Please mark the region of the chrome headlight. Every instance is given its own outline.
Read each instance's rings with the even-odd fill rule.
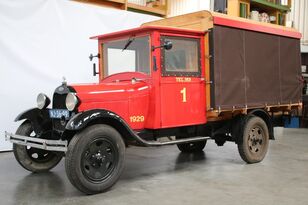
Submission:
[[[50,103],[50,100],[45,94],[41,93],[37,96],[37,106],[39,109],[43,109],[47,107]]]
[[[74,94],[76,93],[68,93],[67,97],[66,98],[66,106],[69,111],[73,111],[76,107],[78,103],[78,99],[76,95]]]

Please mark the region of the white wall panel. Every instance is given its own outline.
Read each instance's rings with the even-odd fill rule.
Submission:
[[[89,40],[90,36],[136,27],[145,22],[158,19],[157,17],[120,10],[100,7],[68,1],[60,0],[30,0],[24,1],[0,0],[0,7],[0,111],[0,151],[11,149],[11,144],[4,141],[4,130],[14,132],[20,123],[14,123],[14,118],[21,112],[25,110],[36,106],[36,97],[39,92],[45,93],[51,98],[55,88],[60,85],[62,77],[64,75],[69,83],[98,82],[97,77],[92,77],[92,63],[90,63],[88,57],[90,53],[97,53],[97,40]]]
[[[143,6],[146,6],[146,0],[128,0],[128,3],[131,3]]]
[[[167,16],[174,16],[189,13],[198,11],[203,10],[210,10],[210,0],[169,0],[169,15]]]
[[[303,36],[301,41],[303,45],[308,45],[308,1],[306,0],[293,0],[292,3],[291,11],[288,16],[288,20],[293,22],[293,26],[301,32]]]

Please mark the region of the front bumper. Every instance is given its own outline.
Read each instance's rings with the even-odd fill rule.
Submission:
[[[49,140],[37,138],[30,137],[26,136],[18,135],[6,132],[5,133],[5,139],[15,144],[23,145],[24,146],[28,146],[40,149],[51,151],[55,151],[66,152],[68,143],[66,140]]]

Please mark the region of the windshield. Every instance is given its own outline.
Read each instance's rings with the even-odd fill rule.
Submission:
[[[103,55],[104,75],[105,77],[116,73],[125,72],[129,71],[132,72],[142,72],[150,75],[150,43],[149,36],[144,36],[142,37],[131,37],[113,41],[103,43]]]

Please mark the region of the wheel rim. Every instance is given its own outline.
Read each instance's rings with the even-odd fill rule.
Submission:
[[[190,148],[188,149],[193,149],[197,146],[196,143],[189,143],[186,145]]]
[[[55,154],[45,150],[35,148],[31,147],[26,147],[26,148],[28,155],[34,162],[41,163],[50,161],[55,155]]]
[[[262,153],[262,151],[264,144],[265,139],[264,137],[264,133],[262,128],[258,126],[257,126],[253,128],[252,128],[249,133],[248,140],[248,147],[250,152],[254,154]]]
[[[82,171],[83,173],[90,181],[95,182],[100,182],[110,177],[113,171],[117,165],[118,158],[118,154],[114,145],[108,140],[104,138],[100,138],[95,140],[91,142],[86,146],[85,150],[82,155],[81,164]]]
[[[33,161],[38,163],[42,163],[50,161],[55,155],[55,154],[49,151],[36,148],[28,146],[25,146],[26,151],[28,155],[31,159]],[[35,132],[31,129],[30,132],[31,133],[27,135],[30,137],[32,137],[36,138],[37,136]]]

